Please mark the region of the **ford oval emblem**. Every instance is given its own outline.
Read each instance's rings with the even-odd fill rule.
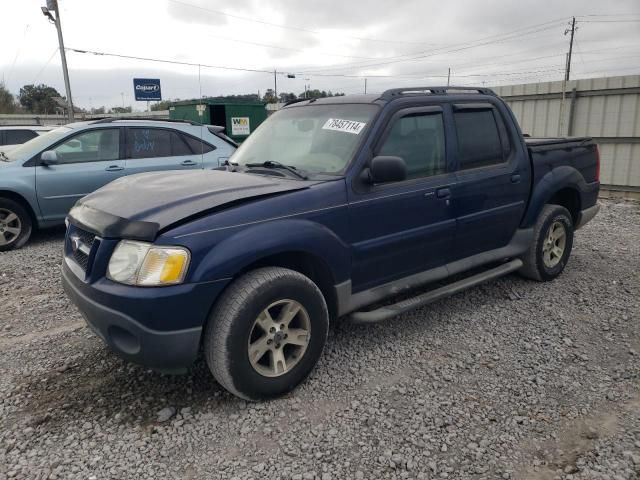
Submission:
[[[73,237],[70,237],[70,241],[72,250],[74,253],[78,251],[81,245],[81,241],[79,237],[75,236],[71,236]]]

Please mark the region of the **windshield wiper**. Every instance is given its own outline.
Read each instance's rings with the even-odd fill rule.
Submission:
[[[279,162],[269,160],[264,162],[258,163],[248,163],[243,166],[250,167],[279,168],[284,169],[288,171],[298,177],[304,180],[308,180],[308,176],[298,171],[297,171],[296,167],[285,165]]]

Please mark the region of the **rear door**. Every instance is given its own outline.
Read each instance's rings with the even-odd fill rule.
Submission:
[[[509,130],[500,110],[489,102],[453,104],[452,112],[456,136],[457,179],[452,194],[451,202],[457,223],[453,253],[456,260],[507,245],[513,236],[524,213],[530,187],[527,153],[515,148],[515,133]]]
[[[187,136],[178,131],[168,128],[146,127],[126,127],[126,165],[127,175],[151,171],[166,170],[186,170],[202,168],[202,153],[196,153],[190,144]]]
[[[121,156],[121,146],[122,132],[120,128],[98,128],[90,130],[86,130],[68,137],[50,149],[57,153],[58,164],[46,166],[37,161],[36,172],[36,190],[41,211],[46,221],[62,221],[68,212],[78,199],[92,192],[123,175],[125,163]]]
[[[394,114],[374,151],[375,155],[401,156],[407,164],[408,178],[404,181],[357,188],[349,203],[353,258],[353,288],[355,292],[415,273],[446,264],[455,229],[455,220],[451,212],[449,200],[450,190],[455,182],[455,173],[450,171],[447,160],[444,111],[438,106],[402,109]]]

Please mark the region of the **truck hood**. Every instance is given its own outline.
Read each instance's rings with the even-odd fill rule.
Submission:
[[[100,236],[108,238],[126,238],[140,240],[153,241],[160,231],[173,224],[199,214],[250,199],[308,188],[311,183],[274,177],[223,171],[199,170],[186,172],[153,172],[123,177],[88,195],[79,200],[69,213],[69,218],[71,222]]]

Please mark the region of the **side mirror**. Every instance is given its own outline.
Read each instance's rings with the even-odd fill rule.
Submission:
[[[380,183],[395,182],[405,180],[407,176],[407,169],[406,164],[403,158],[396,156],[377,156],[372,159],[370,168],[364,171],[364,180],[370,183]]]
[[[47,166],[59,164],[57,154],[54,150],[50,150],[42,153],[40,158],[41,164]]]

